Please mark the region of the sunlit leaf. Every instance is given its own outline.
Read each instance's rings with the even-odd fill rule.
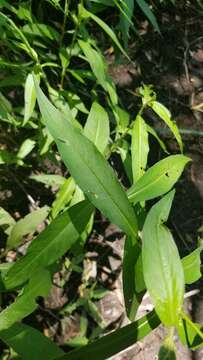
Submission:
[[[155,307],[157,313],[164,325],[169,326],[174,326],[178,323],[180,314],[181,307],[183,303],[184,287],[184,274],[177,248],[170,231],[164,224],[167,221],[174,195],[174,191],[172,191],[166,195],[157,203],[152,207],[147,216],[143,230],[143,245],[142,250],[143,270],[145,283]]]

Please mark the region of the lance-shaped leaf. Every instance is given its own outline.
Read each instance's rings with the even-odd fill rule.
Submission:
[[[24,120],[23,125],[25,125],[28,121],[32,115],[35,106],[36,100],[36,93],[33,78],[31,73],[27,76],[25,84],[24,99],[25,103],[24,112]]]
[[[160,320],[154,311],[138,320],[99,339],[90,344],[79,349],[74,350],[63,356],[58,359],[61,360],[96,360],[94,359],[101,360],[107,359],[119,352],[125,349],[134,344],[150,333],[154,329],[160,324]]]
[[[128,189],[127,193],[129,200],[135,203],[141,201],[149,200],[162,195],[170,190],[176,182],[180,176],[187,162],[191,161],[189,158],[183,155],[172,155],[158,162],[146,171],[146,173],[139,179],[137,183],[133,185]]]
[[[36,231],[37,227],[45,220],[47,216],[49,211],[49,206],[45,206],[41,208],[34,211],[27,215],[16,223],[13,227],[7,241],[7,247],[8,249],[16,247],[19,245],[23,237],[24,236],[32,232]]]
[[[34,360],[45,360],[43,359],[49,360],[53,360],[63,355],[63,351],[52,341],[46,336],[45,336],[40,332],[34,328],[25,324],[21,323],[17,323],[5,330],[0,331],[0,339],[6,343],[10,347],[19,355],[22,360],[27,360],[25,359]]]
[[[26,281],[34,274],[39,267],[47,267],[52,264],[66,252],[67,252],[80,236],[84,230],[90,218],[92,211],[92,206],[89,202],[85,201],[72,207],[67,211],[58,217],[42,232],[38,236],[31,244],[28,249],[27,253],[24,257],[17,261],[5,277],[4,281],[6,288],[14,288]]]
[[[176,139],[179,145],[181,152],[183,152],[183,145],[181,137],[177,126],[175,122],[171,119],[171,115],[168,109],[162,104],[156,101],[152,101],[151,106],[155,113],[165,122],[172,132]]]
[[[11,326],[16,322],[21,320],[27,316],[35,310],[38,306],[35,300],[38,296],[46,296],[52,284],[51,281],[51,277],[49,271],[38,268],[38,269],[20,294],[19,294],[14,303],[13,303],[0,313],[0,331],[7,329]]]
[[[56,198],[52,205],[52,209],[51,213],[53,219],[54,218],[58,215],[60,211],[64,209],[67,204],[71,201],[73,193],[75,190],[75,183],[71,176],[67,179],[66,179],[64,183],[59,190],[56,195]]]
[[[149,212],[144,225],[143,232],[143,246],[142,250],[143,270],[145,283],[155,307],[157,313],[164,325],[169,326],[173,326],[177,324],[179,320],[179,313],[183,304],[184,288],[184,275],[181,262],[176,245],[169,230],[163,223],[167,221],[175,191],[172,191],[154,205]]]
[[[131,148],[132,160],[133,182],[135,183],[141,178],[145,171],[145,168],[147,164],[147,161],[149,149],[148,136],[147,126],[143,118],[139,115],[138,115],[134,123],[132,131],[132,141]]]
[[[182,259],[182,264],[184,272],[185,282],[187,284],[191,284],[201,278],[201,273],[200,269],[201,263],[200,255],[202,250],[203,250],[203,243],[201,243],[201,245],[191,253],[183,258]]]
[[[122,47],[117,37],[111,28],[102,20],[94,14],[88,11],[80,4],[79,5],[79,12],[82,18],[86,19],[90,18],[98,24],[107,34],[119,49],[130,61],[130,58]]]
[[[54,138],[63,160],[76,182],[94,205],[108,218],[130,236],[137,237],[137,221],[133,209],[130,204],[125,193],[117,179],[112,169],[108,163],[92,142],[82,134],[80,130],[73,126],[48,100],[36,83],[37,93],[37,97],[40,109],[45,122],[51,134]]]
[[[109,137],[110,132],[108,115],[107,114],[103,107],[96,102],[95,101],[92,105],[91,109],[84,128],[84,132],[85,136],[89,138],[96,146],[101,153],[105,153],[104,152],[108,143]]]

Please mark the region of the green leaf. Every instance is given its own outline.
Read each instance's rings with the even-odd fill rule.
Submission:
[[[70,202],[74,191],[75,191],[75,183],[74,181],[70,176],[63,184],[59,190],[56,195],[56,198],[52,205],[51,215],[53,219],[54,218],[58,215],[60,211],[64,209],[66,205]]]
[[[130,60],[130,58],[122,47],[115,34],[109,26],[102,20],[98,17],[92,13],[88,11],[80,4],[79,5],[79,14],[80,14],[82,18],[86,19],[90,18],[96,22],[107,34],[115,44],[122,53]]]
[[[23,125],[25,125],[28,121],[32,115],[35,106],[36,100],[36,95],[34,83],[33,78],[31,73],[29,73],[26,79],[25,85],[24,96],[25,107],[24,108],[24,118]]]
[[[203,340],[198,334],[195,330],[195,328],[189,323],[182,319],[181,318],[178,324],[177,323],[177,328],[178,334],[183,344],[187,346],[192,350],[202,349],[203,347]],[[203,325],[196,323],[194,323],[195,327],[196,327],[201,331],[203,332]]]
[[[145,0],[136,0],[137,5],[138,5],[143,12],[149,20],[155,29],[160,33],[160,31],[156,18],[153,13],[149,6]]]
[[[13,227],[9,237],[7,241],[7,249],[13,248],[18,246],[20,243],[23,237],[24,236],[32,232],[36,231],[37,227],[45,220],[47,216],[49,211],[49,206],[45,206],[27,215],[22,219],[17,222]]]
[[[200,254],[203,249],[203,244],[201,244],[201,246],[196,249],[191,253],[183,258],[182,259],[182,264],[184,272],[185,282],[187,284],[191,284],[196,281],[200,279],[202,275],[200,270],[201,264]]]
[[[152,135],[158,142],[160,146],[165,153],[169,154],[169,152],[167,150],[166,146],[159,136],[158,136],[156,132],[152,127],[147,124],[147,129],[148,133]]]
[[[23,32],[32,36],[38,36],[43,38],[45,42],[46,39],[58,41],[60,37],[60,34],[52,27],[48,25],[37,23],[33,23],[31,24],[27,24],[24,26],[23,27]]]
[[[151,107],[158,116],[165,122],[172,132],[176,139],[179,145],[181,153],[182,151],[183,153],[183,145],[181,137],[177,126],[175,122],[171,120],[171,115],[168,109],[162,104],[156,101],[154,101],[151,103]]]
[[[148,156],[149,150],[148,136],[147,127],[145,122],[143,118],[139,115],[138,115],[134,123],[132,131],[132,141],[131,145],[132,163],[133,179],[133,183],[136,183],[143,175],[144,174],[147,163]]]
[[[117,96],[113,82],[110,79],[107,74],[107,68],[104,60],[103,57],[99,51],[100,50],[95,50],[90,44],[88,41],[81,40],[77,40],[81,48],[84,53],[91,68],[93,73],[95,76],[98,82],[104,89],[104,90],[108,92],[110,97],[113,104],[117,104]]]
[[[77,184],[83,191],[94,205],[96,207],[115,224],[119,226],[122,230],[131,236],[137,237],[137,219],[125,193],[108,163],[92,142],[88,139],[61,114],[48,100],[40,89],[36,83],[37,91],[37,97],[42,115],[47,126],[57,145],[63,160]]]
[[[16,156],[17,156],[17,158],[22,160],[23,159],[32,151],[35,146],[36,143],[37,142],[31,139],[26,139],[21,145]]]
[[[84,230],[89,220],[93,209],[90,203],[86,201],[84,201],[72,207],[54,220],[44,231],[39,234],[35,240],[31,243],[25,256],[15,263],[4,279],[5,286],[8,288],[13,288],[20,285],[31,277],[39,267],[47,267],[52,264],[65,253],[70,249],[72,245],[76,242]]]
[[[173,337],[169,335],[164,340],[160,348],[158,356],[158,360],[176,360],[176,349],[175,344],[173,340]]]
[[[5,210],[1,207],[0,208],[0,227],[2,227],[4,231],[7,235],[9,235],[13,227],[16,223],[16,222],[12,216]]]
[[[123,35],[124,45],[125,43],[125,48],[127,48],[128,42],[130,25],[132,25],[131,20],[133,15],[134,7],[134,0],[127,0],[123,3],[126,5],[122,6],[123,10],[120,15],[120,20],[119,27]]]
[[[59,186],[63,185],[66,179],[63,177],[59,175],[45,174],[41,174],[39,175],[34,175],[30,176],[30,180],[31,179],[44,184],[48,186]]]
[[[22,360],[36,360],[36,358],[39,360],[53,360],[63,355],[63,351],[52,341],[46,336],[45,336],[40,332],[34,328],[25,324],[19,323],[13,325],[6,330],[0,331],[0,339],[6,343],[10,347],[19,355]]]
[[[28,315],[34,311],[37,307],[37,303],[35,302],[35,298],[39,296],[46,296],[52,284],[50,274],[47,270],[43,270],[38,268],[31,278],[29,282],[21,292],[16,299],[14,303],[13,303],[0,313],[0,331],[8,329],[11,326],[16,322],[21,320]]]
[[[143,279],[142,267],[141,260],[142,262],[141,255],[141,248],[139,244],[131,239],[127,239],[125,242],[123,261],[123,288],[125,304],[126,312],[128,317],[132,322],[135,318],[136,312],[144,294],[145,286]]]
[[[157,313],[164,325],[169,326],[173,326],[177,324],[179,320],[179,314],[183,303],[184,289],[184,275],[181,262],[176,245],[169,230],[163,223],[167,221],[175,192],[171,191],[152,207],[147,216],[143,230],[143,246],[142,250],[143,270],[145,283],[155,307]]]
[[[92,105],[91,109],[84,128],[84,135],[93,142],[101,153],[104,153],[108,143],[110,132],[108,115],[107,114],[103,107],[101,106],[95,101]]]
[[[147,315],[136,321],[99,339],[90,344],[79,349],[74,350],[63,356],[58,359],[61,360],[88,360],[86,359],[93,360],[102,360],[107,359],[119,352],[127,348],[143,338],[159,325],[160,321],[157,316],[155,312],[152,312]]]
[[[162,195],[170,190],[176,182],[180,176],[183,170],[185,165],[190,161],[190,158],[182,155],[171,155],[158,162],[146,171],[146,173],[139,179],[137,183],[133,185],[128,189],[127,193],[129,200],[135,203],[141,201],[149,200]]]

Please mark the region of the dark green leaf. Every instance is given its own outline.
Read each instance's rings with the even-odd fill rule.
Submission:
[[[200,269],[201,263],[200,255],[202,250],[203,250],[203,245],[202,245],[196,249],[191,253],[183,258],[182,259],[182,263],[184,272],[185,282],[187,284],[191,284],[201,278],[201,273]]]
[[[114,174],[111,167],[93,143],[88,139],[61,114],[48,100],[40,89],[36,83],[37,91],[37,97],[42,115],[50,132],[55,140],[62,158],[76,182],[94,205],[109,218],[112,222],[116,224],[124,231],[131,236],[137,237],[137,221],[133,210],[129,202],[125,193]]]
[[[80,236],[84,230],[89,220],[92,211],[92,207],[90,203],[86,201],[84,201],[72,207],[67,211],[58,217],[42,232],[38,236],[31,244],[29,247],[26,255],[14,264],[11,270],[7,274],[5,278],[5,286],[8,288],[12,288],[21,284],[30,278],[36,271],[40,267],[47,267],[52,264],[66,252],[70,249]]]

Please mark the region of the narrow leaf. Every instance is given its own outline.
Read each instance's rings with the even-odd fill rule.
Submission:
[[[149,6],[145,0],[136,0],[136,2],[146,16],[149,20],[155,29],[160,33],[160,31],[156,18],[153,13]]]
[[[36,93],[33,78],[31,73],[29,73],[26,79],[25,85],[24,98],[25,105],[24,110],[24,120],[23,125],[25,125],[28,121],[32,115],[35,106],[36,100]]]
[[[33,149],[36,143],[34,140],[30,139],[26,139],[21,145],[16,156],[17,156],[18,159],[24,159]]]
[[[132,131],[132,139],[131,148],[132,160],[133,182],[135,183],[141,178],[145,171],[145,170],[147,163],[149,149],[148,136],[147,127],[145,122],[143,118],[139,115],[138,115],[134,123]]]
[[[92,141],[96,146],[101,153],[105,153],[104,152],[108,143],[110,131],[109,124],[108,116],[105,110],[96,102],[95,101],[92,105],[87,121],[84,128],[84,135]]]
[[[149,200],[162,195],[170,190],[176,182],[180,176],[185,166],[190,160],[188,157],[181,155],[172,155],[158,162],[146,171],[146,173],[139,179],[137,183],[133,185],[128,189],[127,193],[129,200],[135,203],[141,201]]]
[[[12,216],[5,210],[1,207],[0,208],[0,227],[2,227],[4,231],[7,235],[10,235],[10,233],[13,227],[16,223],[16,222]]]
[[[49,211],[49,206],[45,206],[27,215],[22,219],[17,222],[13,227],[9,237],[7,240],[7,249],[17,247],[20,243],[23,237],[24,236],[32,232],[36,231],[37,227],[45,220],[47,216]]]
[[[172,132],[176,139],[179,145],[181,153],[182,151],[183,153],[183,145],[181,137],[177,126],[175,122],[171,120],[171,115],[168,109],[162,104],[156,101],[151,102],[151,106],[155,113],[165,122]]]
[[[124,191],[118,181],[110,166],[93,143],[82,134],[79,129],[75,128],[48,100],[40,89],[36,83],[37,91],[37,97],[42,115],[49,130],[55,140],[63,160],[76,182],[94,205],[107,217],[114,223],[119,226],[122,230],[131,236],[136,237],[137,233],[137,222],[136,217]]]
[[[24,257],[17,261],[7,274],[4,280],[5,286],[8,288],[13,288],[18,286],[28,280],[36,271],[40,267],[47,267],[52,264],[66,252],[67,252],[80,236],[85,228],[88,222],[92,212],[92,207],[90,203],[86,201],[84,201],[72,207],[67,211],[58,217],[42,232],[38,236],[31,244],[28,249],[27,253]]]
[[[96,360],[94,359],[101,360],[107,359],[121,351],[127,348],[143,338],[147,335],[161,323],[155,312],[152,312],[147,315],[136,321],[99,339],[92,343],[79,349],[74,350],[63,356],[58,359],[61,360]]]
[[[60,211],[64,209],[67,204],[71,201],[72,196],[75,189],[75,183],[74,181],[70,176],[64,183],[59,190],[56,195],[56,198],[54,202],[53,202],[51,214],[52,216],[52,218],[54,218],[58,215]]]
[[[152,207],[147,216],[143,230],[143,246],[142,250],[143,270],[145,283],[155,307],[157,313],[164,325],[169,326],[173,326],[177,324],[179,320],[179,313],[183,304],[184,286],[184,275],[181,262],[176,245],[169,230],[163,223],[167,221],[174,195],[174,190],[168,194]]]
[[[191,326],[191,324],[182,319],[181,318],[177,326],[177,328],[178,334],[183,344],[187,346],[192,350],[202,349],[203,347],[203,341],[201,337],[199,336],[195,330],[195,328]],[[203,332],[203,325],[196,323],[194,323],[195,327],[196,327]]]
[[[119,49],[128,59],[129,61],[130,59],[129,57],[121,45],[112,29],[102,20],[94,14],[88,11],[80,4],[79,7],[79,12],[83,18],[90,18],[96,22],[107,34]]]

